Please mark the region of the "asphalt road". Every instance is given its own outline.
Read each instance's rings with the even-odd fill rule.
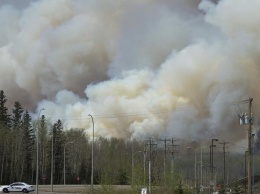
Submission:
[[[51,192],[51,185],[39,185],[38,188],[38,194],[54,194],[52,193],[61,194],[86,194],[91,193],[91,185],[84,185],[80,184],[78,185],[53,185],[53,192]],[[117,186],[116,185],[117,189],[127,190],[131,188],[131,186],[123,186],[119,185],[121,186]],[[101,187],[100,185],[94,185],[94,190],[98,190],[102,188]],[[30,193],[32,194],[36,194],[36,191],[32,192]],[[35,188],[36,190],[36,186],[34,186]]]
[[[51,185],[38,185],[38,194],[42,194],[42,193],[46,194],[50,193],[56,193],[63,194],[70,193],[90,193],[91,191],[91,185],[84,185],[78,184],[80,185],[53,185],[53,192],[52,192],[52,188]],[[36,191],[35,191],[31,193],[34,194],[36,194]],[[36,189],[36,186],[33,187]]]

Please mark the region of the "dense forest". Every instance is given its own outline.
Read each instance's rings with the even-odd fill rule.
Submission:
[[[53,184],[91,184],[91,163],[92,139],[86,134],[84,129],[75,128],[69,129],[64,129],[61,120],[58,120],[53,124],[45,118],[44,114],[40,115],[37,119],[33,120],[28,111],[23,109],[22,105],[18,101],[14,103],[13,109],[9,110],[6,106],[7,98],[2,90],[0,92],[0,184],[7,184],[17,181],[23,181],[32,184],[36,183],[37,142],[38,142],[39,180],[39,184],[50,184],[51,178],[51,174],[53,171]],[[186,145],[182,144],[175,138],[166,138],[158,139],[150,138],[146,140],[124,139],[95,137],[94,146],[94,184],[111,185],[115,185],[119,184],[124,185],[148,185],[149,181],[152,185],[171,185],[175,186],[179,184],[188,186],[201,185],[208,186],[210,179],[209,153],[205,152],[201,156],[199,150],[189,149]],[[216,153],[214,160],[214,179],[216,184],[224,181],[227,186],[236,180],[244,177],[245,173],[245,158],[243,154],[230,153],[226,153],[225,163],[223,163],[223,153]],[[197,150],[197,160],[194,164],[194,154]],[[255,159],[255,163],[259,163],[259,158],[256,154]],[[259,167],[254,167],[255,173],[259,172]]]

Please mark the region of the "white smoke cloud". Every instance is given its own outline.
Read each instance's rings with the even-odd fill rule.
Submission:
[[[1,79],[0,86],[11,101],[19,101],[38,115],[40,108],[45,107],[44,114],[53,120],[62,119],[67,127],[84,127],[91,134],[92,125],[89,114],[94,117],[96,134],[101,136],[127,138],[127,137],[172,136],[187,139],[202,139],[216,137],[240,141],[244,139],[245,132],[239,129],[236,108],[234,102],[245,99],[249,96],[256,98],[260,95],[256,87],[259,82],[259,19],[257,10],[260,6],[257,0],[251,2],[227,0],[215,4],[209,1],[175,0],[154,1],[150,0],[137,1],[69,0],[38,0],[22,10],[9,6],[0,6],[0,24],[4,27],[0,29],[0,71]],[[256,107],[260,104],[254,101]]]

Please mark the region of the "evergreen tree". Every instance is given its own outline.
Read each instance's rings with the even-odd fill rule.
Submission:
[[[43,115],[42,115],[40,120],[39,137],[39,148],[40,166],[40,177],[46,176],[48,167],[50,166],[48,164],[49,162],[47,158],[49,152],[48,149],[48,129],[45,116]]]
[[[81,178],[80,179],[80,182],[83,183],[90,184],[91,180],[91,144],[88,143],[89,139],[89,138],[85,133],[85,129],[81,128],[75,128],[64,131],[66,139],[66,143],[69,142],[73,142],[73,144],[66,146],[66,182],[70,182],[77,183],[77,177]],[[97,179],[95,177],[95,173],[94,176],[94,184]]]
[[[22,133],[22,129],[21,131],[22,125],[22,116],[24,111],[20,103],[17,101],[16,103],[15,101],[14,108],[12,109],[12,113],[13,113],[11,120],[12,122],[11,130],[12,129],[12,153],[11,157],[12,157],[11,167],[11,172],[10,174],[12,178],[10,178],[14,181],[17,181],[21,179],[23,167],[24,162],[22,158],[23,158],[22,150],[21,150],[23,142]]]
[[[0,93],[0,128],[1,130],[3,126],[4,127],[9,126],[10,128],[10,115],[8,115],[8,109],[5,105],[5,104],[7,101],[6,97],[3,90],[1,90]]]
[[[32,165],[34,149],[34,144],[35,138],[34,131],[31,124],[31,116],[30,116],[28,111],[26,111],[23,116],[22,123],[22,140],[23,144],[22,145],[23,161],[24,163],[23,168],[24,168],[23,172],[23,176],[25,180],[30,180],[32,172]],[[32,182],[33,180],[29,181]]]
[[[9,180],[9,178],[10,174],[6,172],[10,172],[10,166],[6,166],[6,165],[11,163],[10,155],[6,153],[8,153],[9,147],[10,127],[10,115],[8,115],[8,109],[5,105],[7,101],[6,97],[3,90],[1,90],[0,93],[0,164],[1,168],[0,179],[1,183],[2,183],[8,182],[5,180]]]
[[[129,183],[129,179],[128,178],[127,173],[124,169],[120,168],[118,174],[118,184],[123,185],[125,185]]]
[[[16,103],[15,101],[14,107],[12,111],[13,114],[12,119],[12,130],[16,132],[16,133],[20,133],[19,132],[21,128],[22,122],[22,116],[24,111],[20,103],[17,101]]]
[[[54,145],[54,183],[58,184],[62,183],[63,173],[63,150],[65,139],[64,133],[62,130],[63,128],[62,123],[59,119],[54,125],[53,131]]]

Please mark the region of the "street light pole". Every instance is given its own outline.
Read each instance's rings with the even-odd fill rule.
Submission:
[[[195,161],[194,166],[195,180],[195,184],[196,194],[197,192],[197,186],[198,188],[197,183],[197,166],[196,168],[197,164],[196,155],[197,148],[194,150],[195,154]]]
[[[68,144],[71,143],[75,143],[72,141],[68,142],[64,145],[64,186],[66,183],[66,170],[65,166],[66,162],[65,164],[66,160],[66,156],[65,158],[66,154],[66,149],[65,149]]]
[[[87,115],[90,116],[92,120],[93,128],[92,144],[92,162],[91,177],[91,193],[93,194],[94,193],[93,190],[93,178],[94,164],[94,122],[93,118],[91,114]]]
[[[51,192],[53,192],[53,169],[54,163],[53,165],[54,156],[53,158],[54,152],[54,131],[55,123],[53,127],[51,124],[52,130],[52,147],[51,162]]]
[[[36,145],[37,143],[37,148],[36,153],[37,151],[36,162],[36,194],[38,194],[38,187],[39,171],[39,129],[40,115],[42,110],[46,110],[43,108],[39,111],[38,119],[37,134],[37,141]]]

